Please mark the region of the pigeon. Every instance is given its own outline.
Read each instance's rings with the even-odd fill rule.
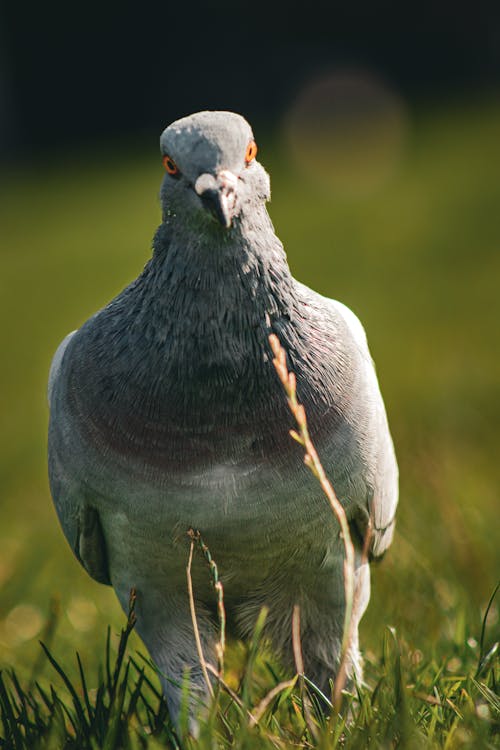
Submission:
[[[195,733],[200,710],[210,699],[197,649],[186,579],[191,530],[198,530],[216,563],[223,588],[228,630],[238,638],[249,639],[263,606],[268,610],[263,634],[285,666],[293,667],[292,614],[295,605],[300,608],[302,658],[306,675],[326,694],[339,666],[345,609],[343,568],[344,548],[337,521],[317,481],[304,464],[302,450],[287,434],[294,425],[274,364],[268,336],[276,335],[285,351],[289,370],[295,372],[298,398],[306,410],[311,438],[346,513],[355,547],[354,604],[347,672],[350,681],[363,679],[357,627],[370,598],[369,560],[381,557],[392,541],[398,497],[398,469],[386,414],[363,327],[354,313],[340,302],[323,297],[294,279],[266,208],[270,195],[270,177],[256,158],[257,147],[251,127],[241,115],[227,111],[202,111],[175,121],[162,132],[160,143],[165,172],[160,191],[162,221],[154,236],[152,256],[137,279],[61,343],[52,360],[48,389],[50,413],[48,456],[51,492],[62,528],[79,562],[96,581],[113,586],[121,606],[127,611],[132,587],[136,592],[136,628],[157,667],[172,720],[179,723],[185,679],[190,678],[190,725]],[[218,626],[215,595],[203,555],[194,555],[191,574],[200,643],[206,661],[215,664]],[[367,528],[371,527],[369,554],[362,550]]]

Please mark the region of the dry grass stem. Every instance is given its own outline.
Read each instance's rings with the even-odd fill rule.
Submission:
[[[195,531],[191,529],[188,533],[191,538],[196,541],[208,564],[214,590],[216,594],[218,619],[219,621],[219,639],[215,646],[218,663],[219,673],[222,677],[224,670],[224,665],[226,621],[226,617],[224,603],[224,592],[222,583],[219,578],[217,565],[202,537],[199,531]]]
[[[258,723],[273,700],[286,689],[293,688],[297,680],[297,676],[289,680],[281,682],[274,686],[259,703],[251,713],[251,718],[249,724],[251,728]]]
[[[304,674],[304,667],[301,644],[300,633],[300,609],[299,605],[294,605],[292,617],[292,644],[295,663],[297,672],[300,677]]]
[[[206,663],[207,670],[213,675],[220,685],[242,711],[246,711],[248,719],[252,722],[254,718],[251,712],[247,709],[245,707],[242,701],[234,690],[228,685],[215,667],[209,663]]]
[[[188,533],[191,539],[189,556],[186,570],[190,610],[194,633],[198,657],[210,696],[214,699],[214,693],[207,670],[207,663],[204,657],[199,630],[197,621],[192,582],[191,570],[194,550],[195,538],[194,532],[191,529]]]
[[[293,609],[292,620],[292,645],[295,663],[299,681],[304,720],[309,731],[312,737],[317,740],[318,736],[317,730],[312,719],[310,703],[304,681],[304,664],[301,644],[300,627],[300,607],[296,604]]]
[[[328,500],[340,527],[340,535],[343,541],[345,552],[344,567],[345,611],[342,644],[338,672],[334,683],[333,700],[334,708],[336,712],[340,711],[342,700],[342,691],[345,685],[348,653],[352,635],[352,614],[354,595],[354,549],[345,512],[332,486],[327,477],[309,434],[306,413],[303,405],[298,402],[296,391],[296,378],[294,372],[289,372],[286,363],[286,353],[275,334],[271,334],[268,339],[274,355],[273,363],[285,391],[290,410],[295,419],[298,430],[290,430],[291,437],[303,447],[305,451],[304,462],[318,480]]]

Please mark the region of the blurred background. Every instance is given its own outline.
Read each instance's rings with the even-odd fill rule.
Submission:
[[[157,137],[169,122],[195,110],[223,108],[241,112],[253,124],[261,161],[272,176],[273,199],[269,210],[295,276],[321,293],[344,301],[364,322],[384,393],[401,469],[401,499],[396,540],[385,560],[373,569],[373,598],[361,629],[366,655],[379,652],[383,626],[393,625],[415,654],[439,660],[446,644],[445,668],[452,673],[462,669],[458,648],[466,634],[471,649],[477,648],[481,616],[500,572],[499,494],[500,466],[500,5],[466,4],[308,3],[305,10],[259,2],[239,5],[222,0],[217,3],[72,4],[10,3],[0,27],[0,634],[0,666],[13,665],[29,678],[39,653],[38,641],[56,628],[55,654],[68,665],[77,649],[92,667],[101,657],[108,622],[116,632],[124,621],[111,591],[90,580],[73,557],[58,526],[46,480],[46,382],[50,359],[61,339],[123,288],[143,268],[160,215],[157,195],[162,175]],[[492,607],[488,627],[498,633],[498,608]]]

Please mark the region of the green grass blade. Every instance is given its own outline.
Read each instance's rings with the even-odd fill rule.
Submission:
[[[88,739],[90,735],[90,727],[85,715],[83,707],[76,691],[71,681],[62,668],[58,663],[44,644],[41,641],[40,644],[51,664],[60,676],[71,696],[77,717],[79,728],[86,738]]]

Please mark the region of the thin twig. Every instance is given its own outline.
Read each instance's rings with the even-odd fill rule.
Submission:
[[[207,663],[204,658],[200,635],[197,620],[194,599],[191,571],[195,540],[193,535],[191,539],[189,556],[186,570],[189,600],[191,616],[193,627],[198,657],[205,680],[208,691],[213,700],[214,696],[214,693],[207,670]]]
[[[334,709],[338,713],[341,707],[342,699],[342,691],[345,685],[348,654],[352,636],[352,629],[351,625],[354,594],[354,549],[345,512],[332,486],[327,477],[309,434],[305,409],[297,400],[295,374],[287,369],[285,351],[281,345],[278,338],[275,334],[271,334],[268,339],[274,355],[273,363],[285,391],[290,410],[295,419],[299,431],[290,430],[291,437],[303,447],[305,451],[304,462],[318,480],[325,495],[340,526],[340,535],[343,541],[345,551],[344,568],[345,608],[343,634],[338,672],[334,684],[333,699]]]

